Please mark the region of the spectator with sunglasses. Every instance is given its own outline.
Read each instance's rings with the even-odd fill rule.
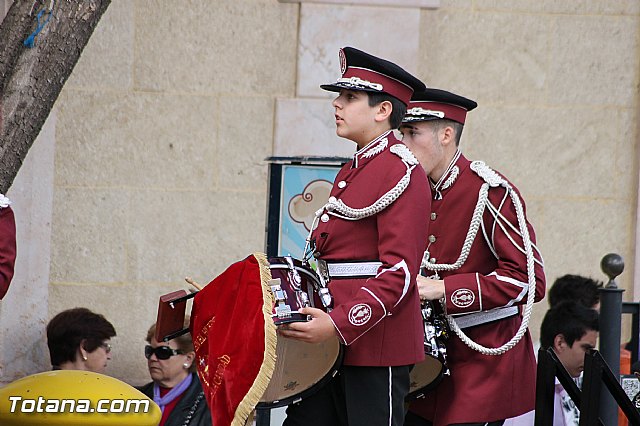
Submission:
[[[198,378],[194,362],[195,356],[191,335],[188,333],[166,342],[158,342],[155,338],[156,324],[153,324],[147,332],[146,340],[149,344],[145,346],[145,353],[152,382],[137,388],[159,405],[162,411],[162,416],[159,426],[197,425],[212,425],[211,415]],[[185,317],[185,328],[189,327],[190,317]]]
[[[111,346],[108,340],[117,335],[114,327],[104,316],[93,312],[86,308],[73,308],[61,312],[52,318],[46,327],[47,341],[53,370],[80,370],[104,373],[108,363],[111,359]]]

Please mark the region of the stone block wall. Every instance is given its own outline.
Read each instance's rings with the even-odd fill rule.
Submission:
[[[298,6],[270,1],[201,0],[189,2],[113,0],[99,24],[56,105],[58,116],[49,309],[50,316],[72,306],[86,306],[105,315],[116,327],[113,356],[108,372],[135,385],[149,381],[143,351],[145,332],[155,319],[159,295],[188,286],[182,279],[188,275],[205,285],[233,262],[264,248],[268,157],[272,154],[275,97],[293,95],[295,89]]]
[[[626,269],[617,282],[625,288],[624,300],[638,301],[639,294],[635,257],[638,180],[638,64],[640,3],[633,1],[587,1],[580,4],[546,1],[460,1],[442,1],[441,9],[421,11],[419,74],[430,86],[447,88],[476,100],[480,106],[469,114],[461,144],[463,151],[473,158],[481,159],[502,172],[521,190],[544,257],[548,284],[565,273],[581,274],[604,280],[599,261],[606,253],[617,252],[625,258]],[[544,301],[535,305],[532,332],[537,339],[540,321],[549,304]]]

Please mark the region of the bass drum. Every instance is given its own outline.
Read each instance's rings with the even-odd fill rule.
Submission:
[[[428,392],[434,389],[440,382],[444,375],[449,375],[449,370],[447,366],[445,341],[449,338],[449,329],[447,320],[441,308],[437,309],[436,305],[429,301],[424,301],[421,305],[424,329],[424,340],[425,360],[415,365],[410,374],[410,386],[409,393],[405,400],[408,401],[423,397]]]
[[[276,365],[271,380],[257,407],[262,408],[274,408],[288,405],[312,395],[337,373],[342,363],[343,350],[337,337],[318,344],[311,344],[277,335]],[[297,321],[308,321],[307,317],[298,313],[298,309],[306,305],[324,310],[317,291],[320,287],[320,281],[316,273],[298,260],[290,257],[273,257],[269,259],[272,278],[272,290],[276,301],[272,315],[275,324],[280,325]]]

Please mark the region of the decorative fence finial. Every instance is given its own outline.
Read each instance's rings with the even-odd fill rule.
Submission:
[[[609,253],[602,258],[601,263],[601,268],[604,273],[609,277],[609,281],[604,288],[617,288],[617,284],[615,282],[615,278],[623,272],[624,268],[624,262],[623,258],[619,254],[613,253]]]

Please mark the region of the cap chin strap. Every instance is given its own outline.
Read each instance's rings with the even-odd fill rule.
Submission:
[[[535,259],[532,245],[521,201],[516,192],[506,180],[480,161],[473,161],[470,168],[486,181],[481,187],[468,232],[459,257],[454,264],[437,264],[429,262],[429,253],[425,252],[421,266],[430,271],[454,271],[458,269],[466,262],[472,245],[482,221],[482,216],[488,203],[488,192],[490,187],[504,186],[513,202],[516,212],[519,227],[527,260],[528,291],[527,300],[524,310],[522,322],[517,332],[508,342],[497,348],[489,348],[475,342],[462,331],[452,316],[446,315],[451,328],[462,341],[469,347],[485,355],[500,355],[505,353],[516,345],[526,333],[532,311],[535,295],[536,282],[535,277]]]

